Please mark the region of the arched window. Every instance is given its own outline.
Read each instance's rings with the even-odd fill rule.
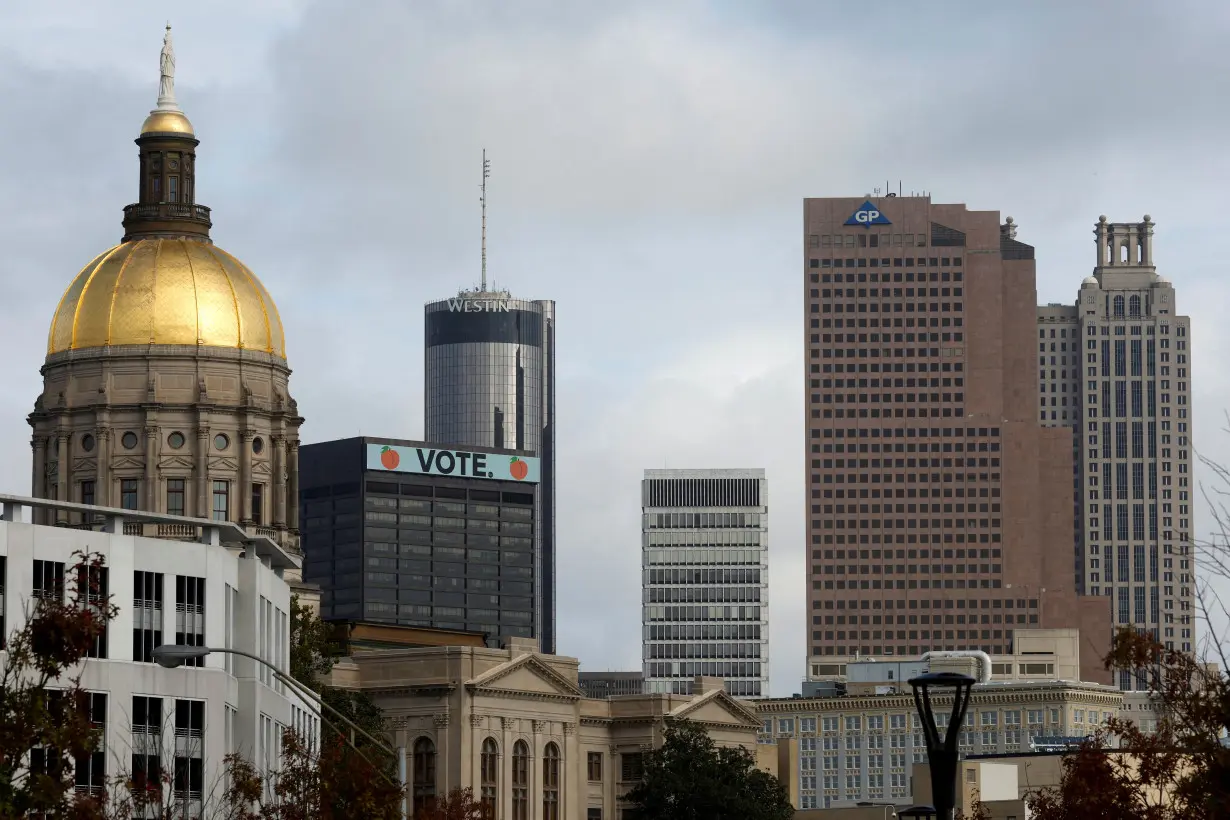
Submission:
[[[1141,299],[1139,295],[1132,295],[1129,300],[1129,316],[1134,317],[1141,317]]]
[[[514,746],[512,762],[512,820],[529,820],[528,804],[529,784],[529,750],[526,742],[518,740]]]
[[[433,742],[429,738],[421,737],[413,744],[413,812],[416,816],[421,811],[430,811],[434,805],[436,793],[436,750]]]
[[[1123,295],[1116,295],[1113,299],[1113,316],[1121,319],[1124,315],[1125,301]]]
[[[559,820],[560,788],[560,756],[558,746],[554,743],[550,743],[545,747],[543,763],[543,820]]]
[[[481,802],[487,809],[487,820],[497,820],[498,810],[499,750],[495,739],[489,737],[484,741],[481,752],[480,780]]]

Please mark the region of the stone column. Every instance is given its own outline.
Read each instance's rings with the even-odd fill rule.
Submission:
[[[56,433],[57,447],[57,466],[56,499],[61,501],[70,500],[70,474],[69,453],[70,433],[61,430]],[[56,522],[67,519],[67,514],[56,512],[53,518]]]
[[[203,424],[197,428],[196,462],[195,469],[196,475],[195,480],[197,487],[197,497],[195,515],[201,518],[211,518],[211,512],[209,502],[208,470],[209,444],[210,431],[208,425]]]
[[[36,433],[31,441],[33,452],[33,458],[31,494],[33,498],[45,498],[47,494],[46,485],[47,456],[46,449],[46,437]],[[34,509],[32,513],[31,521],[36,524],[43,523],[44,517],[41,510]]]
[[[438,798],[447,794],[454,785],[460,785],[455,782],[457,773],[452,771],[453,750],[451,741],[450,720],[450,713],[446,711],[433,716],[433,724],[435,729],[436,749],[436,785],[435,792]]]
[[[542,820],[543,810],[543,778],[544,770],[542,762],[545,745],[543,734],[549,730],[546,721],[532,720],[531,758],[529,768],[529,798],[530,804],[528,813],[530,820]]]
[[[273,448],[272,463],[274,484],[272,488],[274,505],[273,514],[273,526],[279,529],[285,529],[287,520],[286,515],[286,439],[282,434],[277,434],[272,437]]]
[[[514,741],[512,737],[513,718],[499,717],[501,731],[500,738],[499,782],[497,788],[497,816],[501,818],[508,818],[512,816],[512,803],[513,747]]]
[[[297,533],[299,529],[299,442],[297,439],[289,442],[288,463],[288,509],[287,522],[289,529]]]
[[[587,804],[586,792],[587,776],[581,767],[585,764],[581,757],[576,723],[565,722],[563,726],[563,744],[561,750],[560,805],[560,817],[580,817],[584,815],[584,808]]]
[[[144,509],[151,512],[159,512],[160,508],[158,503],[157,456],[158,448],[159,428],[148,420],[144,428],[145,442],[145,461],[144,480],[145,486],[143,494],[144,500]]]
[[[95,428],[96,450],[97,454],[95,480],[95,504],[99,506],[111,506],[110,499],[110,484],[111,480],[110,467],[110,437],[111,431],[106,427],[100,426]]]
[[[237,493],[239,497],[239,521],[243,524],[261,524],[253,521],[252,500],[252,442],[256,434],[249,430],[243,430],[240,435],[240,472]]]

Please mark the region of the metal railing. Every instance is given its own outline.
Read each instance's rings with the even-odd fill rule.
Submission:
[[[159,203],[131,204],[124,207],[124,222],[160,221],[169,220],[185,220],[197,222],[211,226],[210,208],[200,205],[184,203],[163,202]]]

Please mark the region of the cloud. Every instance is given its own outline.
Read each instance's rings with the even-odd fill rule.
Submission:
[[[803,673],[806,643],[801,336],[802,197],[856,196],[886,184],[1012,215],[1038,252],[1040,301],[1070,302],[1092,264],[1091,231],[1098,214],[1129,221],[1149,212],[1158,224],[1157,260],[1193,318],[1194,431],[1198,448],[1230,463],[1230,446],[1220,424],[1230,389],[1215,363],[1226,342],[1217,311],[1230,297],[1220,262],[1223,108],[1230,58],[1223,47],[1230,11],[1201,2],[1125,7],[1108,16],[1100,6],[931,3],[919,8],[804,3],[483,3],[307,2],[190,4],[141,0],[99,13],[97,4],[13,2],[0,6],[0,154],[11,159],[0,178],[0,341],[9,371],[0,392],[0,489],[24,493],[30,483],[27,414],[39,389],[47,323],[64,287],[86,261],[119,238],[119,218],[137,186],[133,137],[156,92],[155,62],[165,19],[175,23],[180,98],[201,135],[199,198],[214,209],[216,241],[251,265],[275,296],[285,321],[296,395],[309,441],[363,432],[413,438],[422,434],[422,304],[478,280],[478,163],[484,146],[492,158],[489,243],[492,277],[521,296],[557,299],[559,320],[560,646],[594,669],[639,664],[639,480],[653,466],[763,466],[770,472],[774,691],[789,694]],[[1212,526],[1202,509],[1196,531]]]

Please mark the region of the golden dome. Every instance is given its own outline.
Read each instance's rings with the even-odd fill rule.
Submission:
[[[212,244],[187,239],[155,238],[124,242],[93,259],[70,284],[59,303],[49,331],[48,355],[68,350],[123,345],[186,345],[258,350],[286,359],[283,328],[276,306],[265,288],[252,272],[237,259]]]
[[[148,115],[141,128],[141,135],[153,133],[173,133],[194,136],[193,126],[185,115],[181,111],[165,110],[154,110]]]

